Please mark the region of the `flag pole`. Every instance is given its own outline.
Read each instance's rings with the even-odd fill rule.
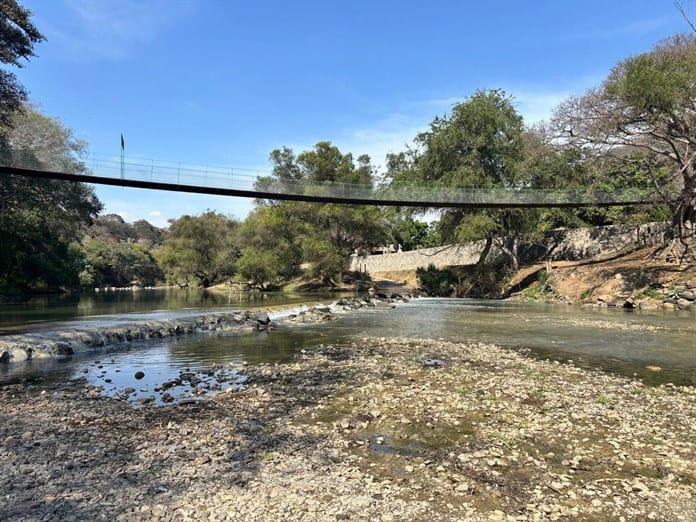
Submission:
[[[125,150],[125,144],[123,135],[121,132],[121,138],[120,143],[121,147],[120,156],[120,169],[121,179],[124,179],[124,172]]]

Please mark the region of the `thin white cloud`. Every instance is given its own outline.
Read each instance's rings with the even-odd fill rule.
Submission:
[[[175,2],[164,0],[63,0],[65,10],[71,15],[65,18],[70,21],[65,25],[57,27],[47,20],[45,32],[52,45],[60,46],[63,57],[75,61],[89,61],[93,59],[121,60],[129,56],[144,45],[156,38],[160,32],[190,14],[195,5],[193,2]]]

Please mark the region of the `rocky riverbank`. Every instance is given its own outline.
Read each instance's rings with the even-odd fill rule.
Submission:
[[[16,385],[0,388],[0,513],[1,520],[383,520],[696,520],[696,389],[676,386],[645,387],[641,382],[534,359],[495,346],[412,339],[358,339],[343,345],[323,345],[305,351],[289,363],[245,368],[247,386],[195,403],[135,408],[125,401],[103,397],[99,390],[74,382],[55,387]]]

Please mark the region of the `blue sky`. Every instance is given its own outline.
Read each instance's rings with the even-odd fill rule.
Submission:
[[[299,152],[322,140],[331,140],[345,152],[371,155],[374,165],[383,165],[386,152],[398,152],[437,115],[443,115],[478,89],[503,88],[513,99],[528,124],[548,117],[553,107],[567,96],[599,84],[613,65],[625,57],[651,49],[660,39],[689,29],[671,0],[467,1],[354,0],[350,2],[193,0],[19,0],[34,13],[34,22],[48,39],[36,48],[37,56],[17,73],[33,101],[44,113],[58,118],[88,142],[90,152],[118,156],[120,133],[125,135],[127,158],[148,158],[269,171],[268,153],[286,144]],[[146,219],[161,227],[170,218],[212,210],[243,218],[254,204],[249,200],[98,186],[97,193],[109,213],[119,213],[127,220]],[[685,1],[688,10],[696,12],[690,1]]]

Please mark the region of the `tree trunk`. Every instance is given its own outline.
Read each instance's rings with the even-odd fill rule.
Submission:
[[[500,240],[498,243],[501,250],[509,257],[511,262],[512,268],[515,272],[519,270],[519,266],[518,245],[519,242],[517,237],[512,239],[512,244],[510,248],[507,247],[504,241]]]
[[[478,269],[482,268],[485,264],[487,258],[492,246],[493,242],[493,237],[486,237],[486,243],[482,252],[481,253],[479,258],[476,264],[476,268]]]
[[[672,227],[670,239],[679,239],[684,245],[689,237],[696,234],[696,176],[684,179],[684,187],[680,193],[676,210],[672,222]]]

